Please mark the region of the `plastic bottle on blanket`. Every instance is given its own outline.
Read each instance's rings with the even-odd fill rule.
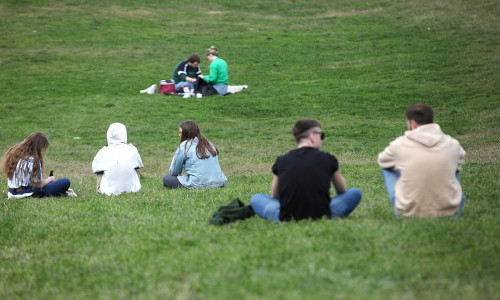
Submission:
[[[191,94],[189,87],[186,85],[184,85],[183,88],[184,94],[183,98],[188,98],[192,95]]]

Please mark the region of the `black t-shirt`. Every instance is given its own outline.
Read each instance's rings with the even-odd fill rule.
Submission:
[[[280,212],[279,217],[281,221],[287,221],[292,219],[299,220],[306,218],[316,219],[331,215],[329,205],[331,199],[329,192],[333,173],[339,169],[338,162],[335,156],[311,147],[303,147],[291,151],[283,156],[278,157],[272,168],[272,172],[279,177],[279,182],[278,186],[279,190]]]

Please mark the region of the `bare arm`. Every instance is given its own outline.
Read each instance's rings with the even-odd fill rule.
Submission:
[[[55,181],[55,177],[54,176],[50,176],[40,182],[36,184],[37,188],[42,188],[46,186],[48,184],[54,181]]]
[[[278,190],[279,183],[279,179],[277,175],[273,174],[273,178],[271,186],[271,197],[275,199],[279,199],[279,188]]]
[[[336,192],[338,195],[343,193],[347,190],[345,181],[341,173],[340,169],[339,169],[333,174],[332,178],[332,182],[336,191]]]
[[[101,193],[100,189],[100,185],[102,180],[103,172],[99,172],[95,174],[97,175],[96,182],[97,182],[96,191],[99,193]]]

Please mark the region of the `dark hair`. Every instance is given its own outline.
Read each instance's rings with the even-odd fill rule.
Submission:
[[[34,157],[34,161],[32,173],[32,186],[39,181],[40,165],[43,172],[43,161],[42,152],[48,149],[49,145],[49,142],[46,136],[40,132],[34,132],[27,137],[24,141],[11,147],[5,154],[1,163],[3,172],[6,174],[9,179],[12,179],[16,168],[19,161],[23,160],[27,160],[31,157]]]
[[[218,149],[205,137],[201,133],[200,129],[197,123],[189,120],[184,122],[180,126],[182,132],[181,136],[180,143],[194,139],[195,137],[198,138],[198,143],[196,147],[196,154],[198,158],[203,159],[209,158],[207,151],[213,156],[217,156],[219,153]]]
[[[297,142],[298,142],[309,135],[309,130],[315,127],[320,127],[321,129],[321,125],[316,120],[308,119],[303,119],[296,122],[292,130],[292,134],[293,134]]]
[[[429,124],[434,122],[433,110],[432,109],[429,105],[422,103],[418,103],[411,105],[406,111],[406,117],[408,120],[412,120],[419,124],[420,125]]]
[[[193,54],[189,56],[188,61],[189,63],[193,63],[196,62],[200,63],[200,56],[196,54]]]

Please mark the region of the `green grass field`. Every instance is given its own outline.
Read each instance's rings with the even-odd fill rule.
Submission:
[[[52,143],[46,157],[46,171],[53,169],[57,177],[68,177],[79,197],[8,200],[5,174],[1,174],[0,225],[0,299],[500,299],[500,7],[495,0],[392,1],[386,0],[348,1],[309,0],[245,1],[62,0],[58,1],[0,0],[0,153],[35,131],[43,131]],[[220,227],[209,225],[211,214],[237,196],[247,204],[253,193],[270,191],[271,167],[276,157],[296,147],[290,130],[296,120],[306,117],[318,119],[327,135],[322,149],[338,156],[348,187],[357,186],[363,191],[362,203],[349,218],[339,221],[325,220],[273,224],[257,217]],[[424,219],[397,219],[393,216],[376,160],[377,154],[405,129],[404,110],[414,102],[430,103],[443,130],[459,140],[468,154],[461,177],[467,199],[462,218]],[[226,188],[206,190],[165,190],[160,179],[166,173],[178,142],[177,127],[186,119],[195,120],[221,151],[220,164],[228,179]],[[170,77],[176,63],[194,53],[201,53],[214,44],[230,67],[230,85],[246,84],[250,87],[237,95],[201,99],[139,94],[139,90]],[[127,125],[129,142],[137,146],[146,167],[141,171],[143,189],[140,193],[108,197],[96,194],[91,164],[94,156],[106,143],[106,130],[113,121]],[[202,70],[208,74],[208,61],[202,56]]]

